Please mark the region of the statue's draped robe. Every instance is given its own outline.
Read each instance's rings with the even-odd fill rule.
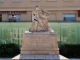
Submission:
[[[49,27],[47,18],[49,17],[49,12],[42,10],[35,11],[37,10],[35,10],[31,13],[34,15],[35,13],[35,19],[37,20],[34,20],[30,29],[28,30],[31,32],[46,32],[51,31],[51,28]]]

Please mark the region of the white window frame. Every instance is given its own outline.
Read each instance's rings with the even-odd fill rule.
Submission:
[[[4,0],[0,0],[0,2],[4,2]]]
[[[13,2],[21,2],[21,0],[13,0]]]
[[[42,0],[30,0],[33,2],[37,2]]]
[[[75,0],[62,0],[65,2],[73,2]]]
[[[46,0],[49,2],[56,2],[58,0]]]

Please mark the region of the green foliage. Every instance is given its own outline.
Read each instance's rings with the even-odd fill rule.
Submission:
[[[62,45],[60,48],[60,54],[68,58],[80,58],[80,45],[78,44],[71,45],[69,44],[64,44],[66,45]]]
[[[0,57],[13,57],[19,54],[20,52],[20,50],[17,44],[10,43],[12,44],[0,44]]]

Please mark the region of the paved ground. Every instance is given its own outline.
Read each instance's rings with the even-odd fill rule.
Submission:
[[[0,60],[11,60],[11,58],[0,58]],[[72,60],[80,60],[80,59],[72,58],[69,59]]]
[[[11,60],[11,58],[0,58],[0,60]]]
[[[80,60],[80,59],[72,58],[73,59],[68,59],[71,60]]]

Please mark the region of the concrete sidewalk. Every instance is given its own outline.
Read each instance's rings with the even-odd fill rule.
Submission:
[[[13,60],[10,58],[0,58],[0,60]],[[71,60],[80,60],[80,59],[72,58],[68,59]]]

